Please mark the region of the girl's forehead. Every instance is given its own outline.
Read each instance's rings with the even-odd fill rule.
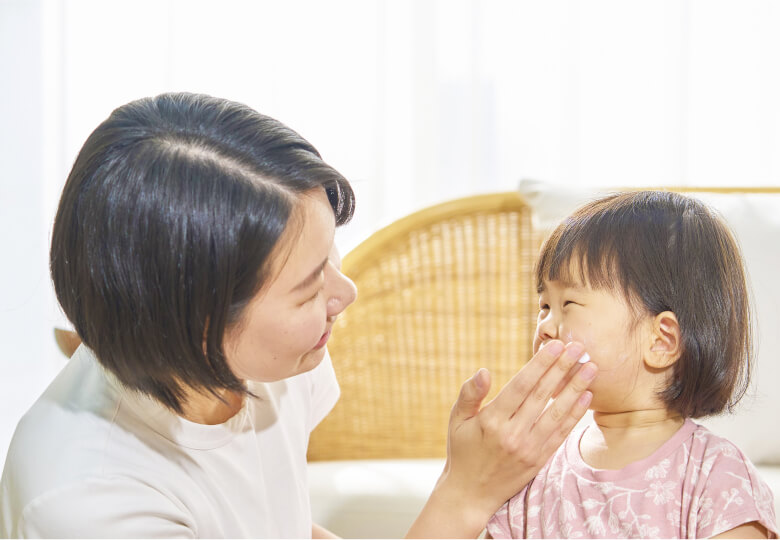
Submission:
[[[554,283],[556,288],[577,289],[585,289],[590,288],[590,284],[587,278],[587,268],[581,257],[573,254],[567,260],[547,269],[547,275],[542,276],[541,283],[537,284],[540,292],[545,289],[548,285]]]
[[[589,286],[577,280],[567,279],[544,280],[539,288],[539,292],[543,292],[551,289],[560,290],[566,290],[581,291],[590,290]]]

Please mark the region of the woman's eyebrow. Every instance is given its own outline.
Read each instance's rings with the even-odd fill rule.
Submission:
[[[293,288],[291,292],[297,292],[303,290],[307,288],[316,281],[320,274],[323,270],[328,261],[328,256],[313,272],[297,285]]]

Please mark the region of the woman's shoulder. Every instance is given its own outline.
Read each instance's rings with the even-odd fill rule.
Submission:
[[[133,453],[133,449],[144,445],[143,434],[138,430],[127,429],[121,423],[129,421],[121,409],[126,401],[124,392],[113,383],[88,349],[82,346],[18,423],[7,453],[3,482],[12,483],[20,499],[31,500],[41,494],[72,483],[80,478],[99,477],[107,471],[117,470],[114,463]]]
[[[58,460],[74,446],[85,447],[93,437],[107,435],[119,397],[103,375],[100,367],[83,347],[68,362],[44,392],[18,422],[6,460],[17,468],[25,468],[37,465],[42,466]],[[52,460],[55,455],[58,459]]]
[[[1,521],[16,531],[3,531],[16,536],[45,536],[50,533],[59,536],[68,535],[70,524],[79,522],[79,516],[95,520],[103,513],[110,513],[110,508],[101,506],[99,494],[104,497],[110,492],[118,496],[124,493],[131,498],[134,491],[148,489],[130,476],[117,475],[111,448],[126,448],[129,453],[134,442],[116,425],[123,393],[113,385],[88,349],[82,347],[68,362],[54,380],[18,423],[8,450],[0,488],[3,500]],[[50,526],[62,529],[45,529]],[[154,500],[145,495],[144,500]]]
[[[1,492],[6,502],[0,509],[0,520],[3,524],[2,534],[6,537],[38,537],[43,538],[66,537],[195,537],[196,526],[192,516],[171,497],[149,485],[131,477],[99,474],[89,474],[74,478],[64,484],[52,486],[31,498],[23,499],[18,492],[12,492],[4,481]]]

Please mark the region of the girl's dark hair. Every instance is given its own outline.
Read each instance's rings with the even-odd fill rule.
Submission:
[[[742,258],[737,244],[726,224],[700,201],[672,192],[644,191],[610,195],[583,206],[562,222],[544,243],[536,268],[537,288],[547,279],[583,283],[595,288],[620,291],[639,314],[671,311],[678,317],[682,336],[682,352],[668,386],[658,394],[668,407],[687,417],[695,418],[719,413],[735,405],[748,389],[753,355],[749,295]]]
[[[272,270],[269,258],[303,193],[324,188],[333,209],[337,225],[347,222],[354,212],[354,194],[346,179],[323,161],[315,148],[290,128],[241,104],[204,95],[178,93],[137,100],[118,108],[88,137],[75,162],[62,193],[54,225],[50,257],[51,274],[59,302],[84,343],[94,351],[101,364],[129,388],[145,393],[180,413],[186,387],[214,393],[218,389],[247,392],[226,363],[223,347],[224,331],[238,321],[244,307],[265,282]]]

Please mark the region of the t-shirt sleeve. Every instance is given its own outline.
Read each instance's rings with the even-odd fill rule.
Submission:
[[[310,433],[330,412],[338,401],[340,394],[340,390],[339,386],[329,353],[326,349],[324,358],[320,364],[310,372],[311,396],[311,409],[308,429]]]
[[[765,527],[772,536],[777,537],[778,532],[772,491],[749,460],[732,443],[724,442],[702,463],[703,473],[708,473],[701,492],[698,496],[696,538],[711,537],[748,523],[757,522]]]
[[[194,538],[198,536],[193,521],[185,510],[168,497],[151,487],[131,479],[120,477],[101,477],[92,479],[86,479],[43,494],[31,501],[22,511],[10,536],[20,538]]]

